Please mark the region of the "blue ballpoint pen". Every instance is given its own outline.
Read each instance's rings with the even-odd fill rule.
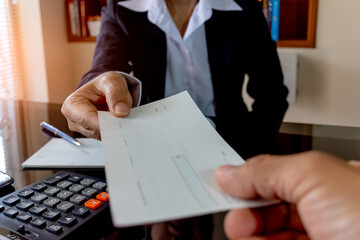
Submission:
[[[77,146],[81,146],[81,143],[75,139],[68,135],[51,125],[43,121],[43,122],[40,123],[40,126],[44,129],[50,132],[55,136],[57,136],[64,139],[65,140]]]

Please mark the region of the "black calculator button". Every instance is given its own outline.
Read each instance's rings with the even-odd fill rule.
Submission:
[[[8,209],[4,211],[4,215],[8,216],[9,217],[15,218],[17,216],[19,212],[15,209],[11,208]]]
[[[69,175],[69,174],[65,172],[61,172],[61,173],[56,174],[44,180],[44,184],[45,183],[49,185],[53,185],[61,181],[66,179]]]
[[[74,183],[79,183],[82,179],[82,177],[78,176],[70,176],[72,177],[68,178],[68,180]]]
[[[88,208],[84,207],[83,207],[79,206],[81,207],[76,207],[72,212],[72,214],[76,215],[74,216],[82,217],[82,218],[87,216],[89,214],[90,210]]]
[[[0,204],[0,212],[1,212],[6,208],[4,206]]]
[[[28,211],[32,206],[33,208],[34,204],[32,201],[29,200],[21,202],[16,205],[16,208],[23,211]]]
[[[60,225],[71,226],[77,222],[77,218],[74,216],[69,214],[67,215],[66,215],[62,217],[58,220],[58,223],[62,224]]]
[[[32,185],[31,189],[35,191],[40,192],[44,191],[47,187],[47,185],[43,183],[38,183],[33,185]]]
[[[78,194],[75,195],[70,198],[70,202],[74,203],[79,205],[86,201],[86,197],[82,195]]]
[[[74,204],[66,201],[63,202],[57,205],[57,209],[60,211],[65,212],[69,212],[74,208]]]
[[[56,198],[52,198],[54,197],[47,199],[42,203],[45,205],[45,206],[54,208],[55,206],[61,202],[60,199]]]
[[[42,202],[48,198],[48,196],[42,193],[38,193],[31,197],[31,201],[33,201],[33,202],[41,204]]]
[[[95,183],[95,180],[88,178],[83,179],[80,183],[80,184],[85,186],[88,187]]]
[[[17,215],[16,219],[22,222],[28,223],[30,222],[32,218],[30,214],[26,213],[19,213],[21,214]]]
[[[103,191],[106,187],[106,183],[102,182],[96,182],[92,187],[100,191]]]
[[[81,192],[82,194],[86,196],[91,198],[92,197],[96,195],[97,191],[96,189],[91,188],[87,188]]]
[[[76,193],[80,193],[84,188],[85,190],[85,187],[83,185],[75,184],[69,188],[69,191]]]
[[[51,187],[47,188],[44,192],[45,194],[50,196],[54,196],[61,191],[61,189],[56,187]]]
[[[42,217],[48,220],[54,221],[54,220],[58,219],[61,215],[61,213],[59,211],[55,210],[47,210],[47,211],[43,213]]]
[[[47,226],[46,229],[48,231],[55,234],[60,234],[63,230],[61,226],[57,224],[51,224]]]
[[[46,225],[46,221],[42,219],[38,218],[35,218],[31,220],[30,223],[32,226],[39,228],[44,228]]]
[[[20,190],[22,191],[18,192],[17,196],[23,198],[27,199],[31,197],[33,194],[34,196],[34,191],[33,191],[29,189],[23,189],[25,190]]]
[[[60,192],[57,194],[57,197],[61,199],[61,200],[65,200],[66,201],[70,199],[70,197],[74,194],[66,190],[64,190]]]
[[[36,206],[35,206],[29,209],[29,212],[34,215],[41,216],[41,214],[47,210],[48,209],[44,206],[40,205]]]
[[[57,182],[57,187],[62,188],[60,189],[67,190],[72,184],[72,183],[68,181],[62,181],[58,183]]]
[[[20,202],[20,198],[16,196],[12,196],[5,198],[3,201],[3,203],[9,206],[13,206]]]

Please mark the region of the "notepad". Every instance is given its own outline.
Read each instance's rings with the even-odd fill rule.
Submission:
[[[94,169],[104,169],[104,157],[102,147],[102,143],[97,140],[89,138],[78,138],[77,140],[82,144],[81,147],[76,146],[68,142],[61,138],[53,138],[22,164],[22,166],[25,170],[30,169],[54,169],[58,168],[65,169],[85,169],[89,168]]]
[[[243,159],[224,141],[199,110],[187,92],[183,92],[174,96],[133,109],[127,118],[116,118],[108,112],[98,112],[105,159],[106,176],[110,195],[110,206],[113,224],[118,227],[131,226],[165,221],[224,211],[233,208],[242,208],[262,206],[274,203],[269,201],[249,201],[233,198],[221,190],[217,185],[214,178],[214,172],[217,167],[224,164],[231,164],[238,165],[244,163]]]

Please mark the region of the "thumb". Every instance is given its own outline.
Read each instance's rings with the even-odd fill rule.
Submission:
[[[128,89],[128,86],[125,77],[121,73],[115,72],[107,72],[102,74],[97,77],[96,86],[100,93],[105,97],[106,101],[108,107],[110,112],[115,116],[120,117],[128,116],[133,103],[131,95]]]
[[[328,155],[320,153],[301,153],[297,154],[280,156],[261,155],[248,160],[243,165],[237,166],[230,166],[226,165],[218,168],[215,173],[215,177],[217,182],[220,187],[234,197],[249,199],[260,197],[267,199],[280,199],[295,204],[299,199],[302,196],[317,183],[324,165],[323,160],[330,157]]]
[[[216,181],[220,187],[231,195],[235,197],[242,198],[244,197],[242,193],[244,192],[248,192],[249,191],[245,189],[248,188],[248,184],[244,184],[248,175],[243,169],[247,169],[247,166],[245,162],[244,164],[239,166],[229,165],[224,165],[217,168],[215,172],[215,177]],[[249,196],[249,198],[253,198],[257,196],[255,195],[251,195],[253,196]]]

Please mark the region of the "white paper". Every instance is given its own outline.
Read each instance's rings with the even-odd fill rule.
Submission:
[[[80,147],[74,145],[63,139],[59,138],[53,138],[21,165],[25,169],[38,169],[45,168],[43,169],[62,168],[104,168],[104,156],[102,148],[102,143],[97,140],[89,138],[78,138],[77,140],[82,144]]]
[[[131,226],[195,216],[227,210],[233,208],[253,207],[271,204],[267,201],[246,201],[233,198],[222,191],[217,185],[214,178],[214,170],[219,166],[225,164],[243,164],[243,160],[218,134],[197,107],[187,92],[183,92],[174,96],[133,109],[127,118],[115,118],[108,112],[99,112],[100,126],[105,158],[105,167],[108,186],[113,224],[118,227]]]

